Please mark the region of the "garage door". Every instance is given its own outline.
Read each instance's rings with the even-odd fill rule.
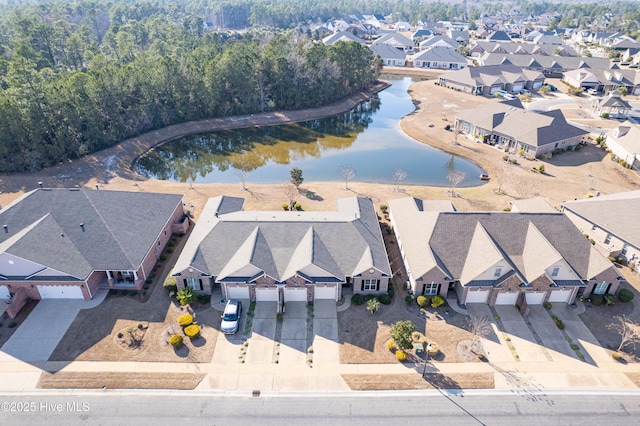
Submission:
[[[488,294],[489,294],[489,291],[487,290],[474,291],[470,289],[467,293],[466,300],[465,304],[466,303],[486,303]]]
[[[329,299],[336,300],[336,286],[322,286],[320,287],[315,287],[314,292],[314,299]]]
[[[226,295],[228,299],[250,299],[249,292],[249,288],[245,286],[226,286]]]
[[[546,292],[527,292],[525,298],[526,296],[526,301],[528,305],[539,305],[543,303]]]
[[[70,286],[50,285],[52,286],[44,285],[38,285],[37,287],[39,292],[42,299],[84,299],[84,294],[83,296],[82,289],[78,286]]]
[[[521,84],[517,84],[519,85],[513,85],[513,87],[512,91],[514,92],[518,92],[523,89],[523,85]]]
[[[294,301],[300,301],[307,302],[307,292],[306,288],[284,288],[284,298],[285,302]]]
[[[573,291],[570,289],[568,290],[553,290],[549,298],[549,302],[559,302],[568,303]]]
[[[502,292],[498,294],[495,304],[498,305],[514,305],[516,304],[519,293],[520,292]]]
[[[534,82],[533,87],[533,89],[539,89],[541,88],[543,83],[541,82]]]
[[[0,299],[9,299],[10,297],[10,292],[8,287],[6,286],[0,286]]]
[[[490,94],[492,95],[499,91],[500,90],[502,89],[499,87],[491,87],[490,90]]]
[[[257,288],[256,291],[256,301],[260,301],[262,302],[264,301],[275,302],[279,301],[277,297],[278,293],[276,288]]]

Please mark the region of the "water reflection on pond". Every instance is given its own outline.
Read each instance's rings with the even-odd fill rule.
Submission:
[[[404,184],[447,186],[446,172],[451,163],[451,155],[415,141],[404,134],[399,127],[399,119],[415,110],[407,89],[413,80],[408,77],[390,77],[391,87],[346,113],[331,117],[294,124],[242,129],[187,136],[157,147],[139,160],[138,170],[141,174],[158,179],[184,182],[217,183],[239,182],[238,169],[249,175],[246,182],[277,183],[289,180],[291,167],[301,167],[305,181],[341,181],[338,166],[351,165],[357,172],[354,182],[393,183],[393,170],[400,168],[407,172]],[[470,161],[455,156],[455,168],[465,173],[467,177],[459,186],[474,186],[483,184],[478,178],[483,170]]]

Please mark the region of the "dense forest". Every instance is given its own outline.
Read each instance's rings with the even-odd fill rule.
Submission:
[[[535,15],[546,12],[558,13],[557,26],[584,27],[591,19],[613,11],[611,25],[623,23],[628,34],[636,33],[640,14],[637,2],[594,3],[501,1],[436,2],[423,0],[186,0],[179,2],[164,0],[64,0],[42,1],[0,0],[0,172],[34,170],[105,148],[135,135],[175,123],[212,117],[309,107],[328,103],[355,92],[375,81],[381,66],[369,49],[356,43],[339,43],[329,47],[317,42],[318,36],[307,29],[307,25],[357,13],[390,15],[392,20],[405,20],[414,24],[420,20],[475,20],[483,14],[506,13],[514,9]]]
[[[241,35],[204,32],[201,18],[168,3],[117,3],[107,8],[107,4],[55,2],[11,9],[2,22],[0,41],[3,58],[0,62],[0,172],[35,170],[110,146],[135,135],[175,123],[212,117],[309,107],[328,103],[360,90],[377,79],[381,67],[369,49],[357,43],[340,42],[330,47],[315,42],[299,31],[248,32]]]

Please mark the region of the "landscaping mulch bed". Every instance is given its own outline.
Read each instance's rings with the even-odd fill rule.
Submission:
[[[206,374],[172,373],[147,373],[125,372],[64,372],[50,373],[42,372],[37,388],[50,389],[164,389],[192,390],[201,382]]]
[[[346,374],[342,375],[343,380],[347,383],[351,390],[402,390],[425,389],[491,389],[495,387],[494,376],[492,373],[454,373],[446,376],[439,373],[427,373],[424,378],[420,374],[417,373],[413,374],[396,374],[368,375]]]

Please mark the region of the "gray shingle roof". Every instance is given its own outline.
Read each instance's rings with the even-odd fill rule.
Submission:
[[[563,203],[564,208],[571,211],[603,229],[608,231],[634,246],[640,248],[640,226],[637,225],[638,221],[638,212],[640,212],[640,190],[625,192]]]
[[[174,273],[179,273],[191,265],[206,274],[216,277],[224,271],[225,280],[235,272],[256,268],[277,281],[285,281],[300,271],[323,271],[342,280],[347,276],[353,276],[365,271],[357,268],[376,268],[386,275],[392,275],[372,200],[361,198],[338,200],[338,212],[267,212],[237,211],[227,214],[220,214],[212,220],[221,197],[217,197],[208,203],[192,233],[193,243],[188,242],[177,263]],[[367,256],[371,259],[363,266],[362,259]]]
[[[147,254],[153,247],[159,234],[181,201],[182,195],[78,189],[38,189],[27,194],[0,212],[0,222],[7,227],[8,233],[0,232],[0,243],[4,252],[23,258],[79,279],[86,279],[93,270],[134,270],[138,268]]]
[[[419,60],[420,61],[431,61],[449,63],[455,63],[466,64],[467,62],[465,58],[453,48],[441,46],[432,46],[426,50],[418,53],[412,56],[413,61]]]

